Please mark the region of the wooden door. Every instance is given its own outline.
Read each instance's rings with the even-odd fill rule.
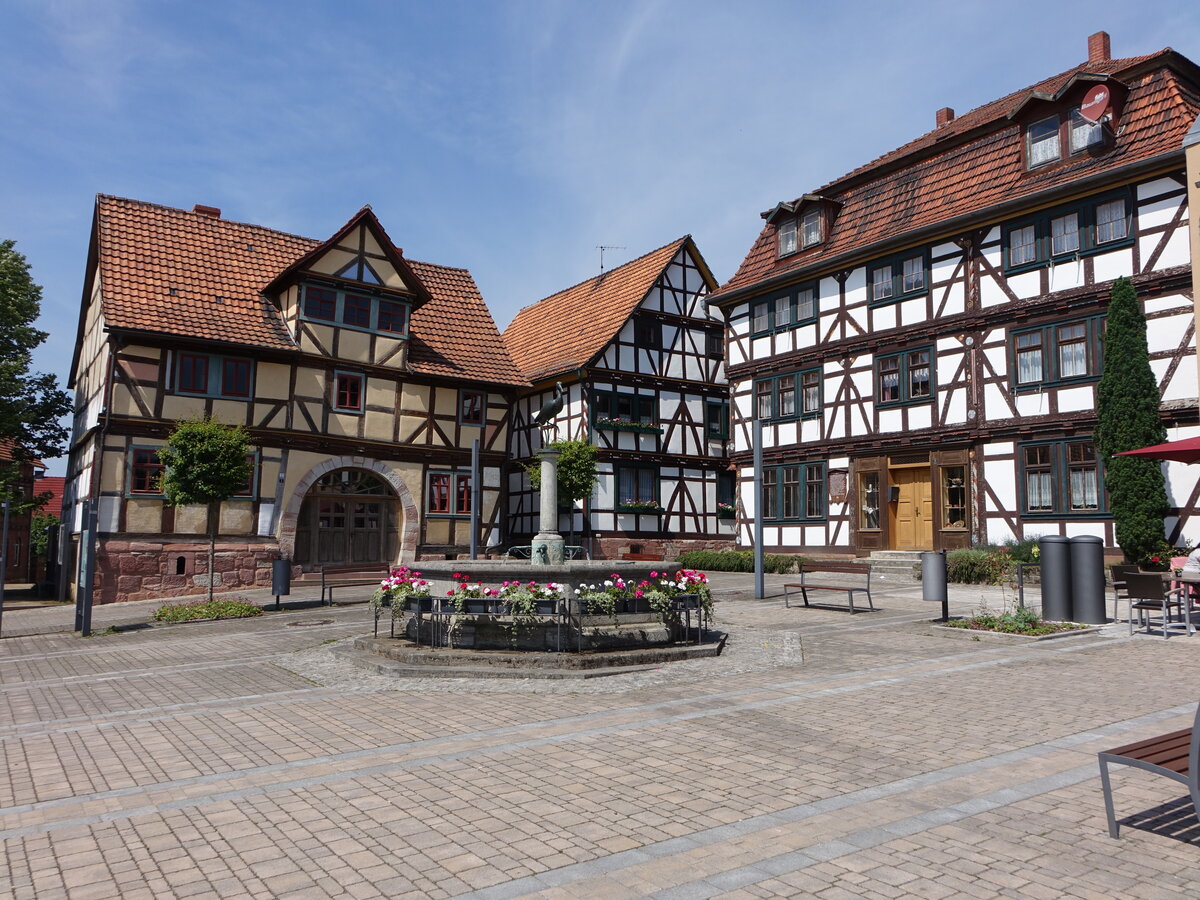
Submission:
[[[933,516],[932,483],[928,466],[904,469],[894,469],[889,472],[892,485],[898,488],[898,498],[892,505],[892,548],[899,550],[933,550],[933,535],[932,520]]]

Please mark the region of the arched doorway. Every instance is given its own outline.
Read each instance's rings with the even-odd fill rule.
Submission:
[[[295,561],[306,567],[345,564],[381,564],[396,560],[399,549],[397,518],[400,514],[400,502],[388,484],[377,476],[363,469],[346,468],[329,472],[318,479],[304,497],[296,523]]]

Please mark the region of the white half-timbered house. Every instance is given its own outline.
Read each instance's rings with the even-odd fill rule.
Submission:
[[[1107,33],[1091,36],[1086,63],[956,118],[949,108],[938,111],[935,130],[833,182],[764,213],[766,224],[735,276],[709,298],[727,317],[733,429],[731,457],[740,469],[740,539],[751,542],[754,516],[762,516],[768,549],[846,551],[942,549],[1048,534],[1099,534],[1114,547],[1102,467],[1092,442],[1107,304],[1114,278],[1130,276],[1146,311],[1151,364],[1158,378],[1162,415],[1173,439],[1198,433],[1194,275],[1188,236],[1198,219],[1187,193],[1200,168],[1185,169],[1184,137],[1200,110],[1200,68],[1171,49],[1131,59],[1111,59]],[[1168,465],[1168,494],[1175,509],[1165,537],[1200,539],[1198,470]],[[761,497],[752,492],[751,442],[754,419],[763,422],[764,466]]]
[[[168,506],[160,492],[158,452],[176,420],[203,415],[248,428],[254,444],[253,475],[242,493],[219,505],[216,579],[222,589],[268,584],[272,559],[288,558],[301,570],[340,564],[368,566],[464,553],[470,541],[472,443],[480,441],[482,541],[498,540],[506,507],[501,491],[511,403],[523,382],[468,271],[405,259],[367,206],[325,242],[222,219],[219,210],[201,205],[190,211],[101,195],[97,200],[71,385],[75,391],[75,417],[64,504],[69,589],[77,576],[82,500],[92,500],[98,513],[96,602],[197,593],[207,585],[207,509]]]
[[[716,284],[690,235],[521,310],[502,335],[510,354],[531,386],[514,406],[510,442],[515,461],[508,476],[511,539],[517,543],[538,531],[538,502],[520,462],[529,462],[543,445],[543,435],[532,419],[553,398],[556,382],[567,393],[550,439],[586,439],[598,447],[599,482],[592,496],[561,516],[560,531],[578,536],[596,558],[614,558],[626,553],[667,554],[687,549],[729,545],[733,536],[732,506],[734,487],[725,450],[728,427],[728,399],[723,360],[722,319],[707,307],[705,296]]]

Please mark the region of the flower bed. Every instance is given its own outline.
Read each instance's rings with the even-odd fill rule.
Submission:
[[[1060,622],[1049,622],[1042,619],[1038,613],[1029,608],[1019,608],[1009,612],[994,613],[985,609],[973,616],[941,623],[947,627],[977,631],[1028,636],[1042,636],[1089,629],[1093,626],[1076,623]]]
[[[172,623],[245,617],[252,617],[262,615],[263,610],[240,597],[236,599],[216,599],[164,605],[155,611],[153,617],[156,622]]]

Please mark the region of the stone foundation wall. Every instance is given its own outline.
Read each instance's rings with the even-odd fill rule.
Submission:
[[[208,591],[208,542],[161,542],[100,538],[96,562],[95,603],[108,603],[202,595]],[[278,545],[273,542],[218,541],[216,545],[214,593],[222,593],[270,586],[272,561],[279,557]]]
[[[733,538],[684,539],[680,538],[644,539],[636,539],[625,536],[615,537],[597,537],[592,544],[593,559],[621,559],[626,553],[654,554],[666,560],[676,559],[682,552],[703,550],[734,550]]]

